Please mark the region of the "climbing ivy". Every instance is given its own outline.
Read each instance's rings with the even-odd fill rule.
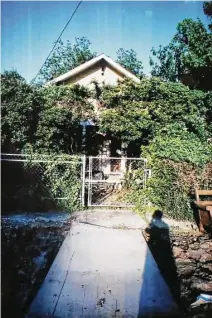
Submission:
[[[160,130],[161,128],[174,123],[180,125],[184,125],[186,130],[192,133],[202,140],[205,140],[211,137],[210,121],[211,109],[211,93],[206,93],[196,90],[192,90],[180,83],[166,83],[156,78],[148,79],[144,78],[139,85],[129,80],[120,83],[115,87],[106,86],[102,89],[101,102],[104,106],[101,112],[100,121],[100,130],[129,143],[136,140],[143,144],[148,144]]]
[[[148,167],[152,169],[152,176],[148,181],[145,190],[135,184],[128,194],[128,198],[131,202],[135,202],[138,211],[143,212],[152,211],[156,209],[161,209],[167,215],[175,219],[194,221],[195,208],[194,201],[194,191],[195,187],[212,189],[212,146],[205,142],[203,143],[194,135],[183,129],[177,131],[175,126],[175,134],[165,129],[160,132],[160,134],[153,139],[148,146],[142,146],[142,155],[146,157],[148,161]]]
[[[27,160],[23,162],[21,161],[13,162],[3,161],[2,164],[3,171],[2,176],[2,181],[5,185],[2,191],[2,209],[3,213],[7,211],[55,211],[55,210],[72,212],[81,207],[81,170],[82,166],[81,157],[65,155],[44,155],[29,153],[29,150],[26,157],[17,158]]]
[[[67,210],[71,212],[80,208],[81,204],[81,200],[80,196],[81,190],[81,172],[82,164],[81,157],[65,155],[57,156],[54,155],[44,156],[36,154],[32,154],[30,158],[29,162],[27,162],[27,169],[31,168],[32,169],[40,172],[39,174],[38,183],[43,185],[48,192],[49,197],[55,204],[58,208]],[[41,162],[36,162],[38,160]]]

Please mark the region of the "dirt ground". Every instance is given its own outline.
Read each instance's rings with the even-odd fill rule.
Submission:
[[[45,220],[45,221],[41,220],[37,222],[30,221],[25,224],[5,222],[2,222],[2,232],[1,230],[2,246],[1,283],[2,297],[1,301],[2,309],[2,318],[11,318],[9,317],[23,318],[30,303],[35,296],[49,269],[64,239],[66,234],[70,230],[71,219],[67,219],[63,222]]]

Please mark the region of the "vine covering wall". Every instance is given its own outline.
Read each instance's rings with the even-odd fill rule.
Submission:
[[[99,88],[98,101],[101,106],[97,117],[89,98],[96,96],[94,92],[78,85],[72,87],[54,86],[41,88],[27,84],[20,75],[13,71],[2,74],[2,151],[14,153],[36,153],[52,155],[65,154],[81,154],[81,146],[82,138],[80,127],[80,120],[92,119],[96,123],[96,127],[89,138],[89,143],[95,145],[94,140],[98,141],[97,135],[109,139],[113,138],[125,144],[131,150],[148,159],[149,166],[153,171],[153,178],[148,182],[146,191],[142,191],[136,183],[131,184],[130,197],[142,211],[145,207],[146,202],[152,202],[152,207],[158,207],[175,218],[192,219],[193,190],[195,185],[211,188],[211,172],[212,154],[211,145],[212,135],[211,114],[212,93],[198,90],[192,90],[180,83],[165,82],[157,78],[142,78],[140,85],[128,80],[121,82],[116,86],[104,86]],[[78,168],[73,164],[68,171],[57,163],[58,165],[45,167],[45,180],[55,197],[57,190],[57,182],[61,181],[61,190],[70,197],[68,209],[72,210],[77,207],[76,194],[79,190]],[[8,170],[8,175],[13,178],[12,174]],[[17,181],[11,179],[11,184]],[[61,173],[62,179],[57,175]]]
[[[2,184],[4,185],[2,188],[2,212],[22,212],[55,211],[55,210],[72,212],[80,208],[81,204],[81,176],[82,162],[81,157],[65,155],[58,156],[52,155],[45,156],[33,154],[29,156],[17,156],[12,158],[18,161],[2,161]]]

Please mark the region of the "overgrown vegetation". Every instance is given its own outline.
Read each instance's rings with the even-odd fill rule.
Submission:
[[[15,71],[6,72],[1,76],[2,87],[2,151],[9,153],[18,153],[22,152],[30,145],[34,152],[45,153],[60,153],[75,154],[80,152],[80,142],[81,130],[80,121],[94,116],[93,111],[93,107],[89,101],[90,93],[86,88],[75,85],[71,87],[59,86],[51,86],[39,88],[30,85]]]
[[[164,80],[171,81],[179,81],[193,88],[198,88],[204,90],[212,90],[212,33],[211,24],[209,24],[208,29],[199,19],[195,21],[191,19],[185,19],[177,25],[176,34],[168,45],[163,47],[161,45],[158,49],[152,48],[152,55],[150,58],[150,65],[153,67],[151,72],[153,76],[158,76]],[[204,2],[203,5],[204,13],[208,16],[210,23],[212,16],[212,9],[211,11],[212,1],[208,2]]]
[[[19,161],[14,162],[6,161],[2,161],[2,182],[4,186],[2,190],[2,209],[3,213],[10,211],[35,211],[67,210],[71,212],[79,209],[81,200],[80,198],[81,192],[81,171],[82,165],[81,158],[76,156],[62,155],[59,156],[51,155],[46,156],[32,153],[29,157],[18,157],[17,160],[26,159],[28,160],[23,162]]]
[[[193,220],[195,214],[194,199],[194,187],[205,188],[212,188],[212,145],[202,142],[194,135],[185,131],[181,130],[177,136],[172,136],[167,132],[155,137],[149,145],[142,147],[142,153],[148,160],[153,172],[152,178],[147,182],[147,186],[145,190],[135,189],[132,195],[137,197],[137,208],[143,212],[153,209],[159,208],[167,215],[176,219],[185,220]],[[146,202],[152,202],[149,209],[143,204]]]
[[[135,203],[139,210],[143,210],[147,202],[152,202],[151,208],[160,208],[167,214],[175,218],[192,219],[193,215],[192,205],[194,185],[211,188],[212,170],[212,93],[211,89],[212,51],[211,24],[208,29],[200,22],[187,19],[178,24],[175,37],[167,47],[152,52],[157,61],[151,61],[153,78],[147,79],[143,74],[142,62],[138,60],[136,51],[120,49],[117,53],[117,61],[142,79],[139,84],[127,79],[114,86],[104,85],[100,88],[95,81],[93,91],[75,84],[70,87],[53,85],[40,87],[36,85],[30,85],[15,71],[2,73],[2,151],[13,153],[27,152],[52,155],[59,154],[82,154],[82,130],[80,122],[91,118],[96,124],[96,129],[91,133],[90,140],[92,152],[101,135],[122,141],[132,156],[140,155],[147,158],[149,166],[153,172],[153,176],[148,182],[145,190],[141,190],[141,170],[137,171],[135,175],[126,179],[126,184],[130,185],[131,190],[129,199]],[[74,46],[68,42],[66,46],[61,42],[52,57],[44,67],[40,75],[43,81],[51,79],[96,56],[90,49],[90,43],[86,38],[76,39]],[[68,188],[75,206],[75,193],[79,191],[74,165],[70,175],[57,164],[57,168],[52,175],[49,186],[56,195],[57,189],[58,168],[64,177],[61,187],[66,196]],[[211,21],[211,2],[204,3],[204,11]],[[99,110],[97,116],[91,103],[93,98],[97,99]],[[52,172],[51,167],[45,167],[46,171]]]
[[[72,211],[78,209],[80,205],[81,175],[81,160],[77,157],[73,158],[68,155],[73,154],[80,154],[82,145],[82,129],[79,122],[88,118],[93,117],[93,107],[89,102],[90,92],[85,88],[76,85],[72,87],[66,87],[62,86],[58,87],[52,86],[42,88],[34,87],[26,83],[24,79],[14,71],[10,72],[5,72],[2,76],[2,152],[7,153],[13,153],[17,154],[21,153],[31,154],[31,157],[15,158],[18,159],[27,159],[27,162],[2,162],[2,183],[4,186],[2,193],[2,207],[4,211],[16,211],[19,209],[27,211],[40,211],[56,209]],[[60,157],[54,157],[60,153]]]
[[[125,68],[130,71],[139,78],[141,78],[144,76],[143,69],[143,65],[142,61],[138,60],[137,55],[137,54],[134,50],[130,49],[131,50],[125,50],[122,48],[120,48],[117,52],[117,58],[116,62],[117,62]]]
[[[115,87],[105,87],[102,91],[102,103],[104,107],[101,113],[101,130],[121,139],[129,143],[135,140],[140,140],[140,144],[148,143],[155,135],[159,133],[160,129],[173,123],[181,125],[191,133],[195,135],[202,141],[210,137],[211,123],[210,119],[211,113],[211,93],[206,93],[196,90],[192,90],[180,83],[167,83],[155,78],[149,79],[143,79],[140,85],[127,80]],[[177,132],[173,125],[172,132]]]
[[[27,84],[25,80],[15,71],[5,71],[1,77],[1,109],[1,132],[2,152],[19,153],[27,143],[34,144],[39,119],[39,115],[43,108],[43,100],[41,91]]]
[[[131,82],[120,83],[116,88],[105,87],[102,93],[102,100],[105,104],[101,116],[101,130],[124,141],[129,145],[133,143],[141,144],[141,156],[148,159],[148,167],[153,170],[153,176],[148,182],[144,191],[138,181],[138,170],[133,177],[134,182],[128,197],[131,202],[136,203],[138,210],[143,212],[157,208],[163,209],[164,213],[178,219],[193,219],[194,186],[206,188],[211,187],[212,167],[211,125],[210,121],[211,103],[211,94],[189,89],[182,84],[176,83],[166,83],[154,78],[150,80],[144,79],[139,85]],[[151,208],[146,206],[151,201]]]

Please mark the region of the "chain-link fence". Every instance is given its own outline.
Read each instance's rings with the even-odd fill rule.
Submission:
[[[2,154],[1,159],[2,193],[2,213],[16,211],[23,212],[63,210],[72,212],[86,206],[117,206],[115,207],[133,206],[126,201],[126,196],[136,184],[136,188],[144,188],[150,172],[146,167],[146,159],[138,158],[130,158],[71,156],[67,155],[56,156],[33,154],[34,155],[6,154]]]
[[[1,154],[1,180],[2,190],[1,194],[2,200],[2,212],[21,211],[29,211],[27,212],[36,211],[66,210],[71,211],[76,210],[81,206],[82,192],[82,157],[63,155],[59,156],[39,155],[27,155]]]
[[[127,206],[131,206],[131,204],[127,202],[126,195],[135,182],[139,187],[144,188],[149,174],[149,169],[146,168],[146,159],[138,158],[128,158],[120,157],[122,158],[110,157],[88,157],[86,160],[86,174],[85,183],[87,187],[87,206],[114,206],[118,207]]]

